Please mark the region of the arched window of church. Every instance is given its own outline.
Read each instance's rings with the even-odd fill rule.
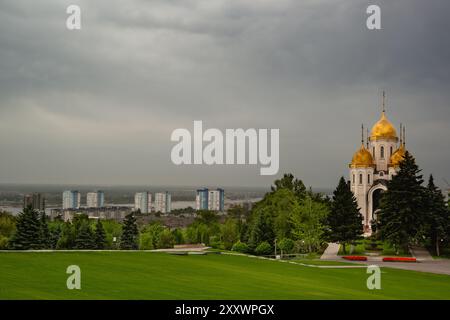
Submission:
[[[355,174],[353,174],[353,178],[352,181],[354,185],[355,183]]]
[[[391,145],[390,150],[390,156],[392,156],[393,152],[393,148]]]
[[[370,181],[371,177],[370,179],[370,174],[368,174],[368,184],[372,183]]]
[[[373,147],[373,151],[372,154],[375,159],[375,147]]]
[[[359,184],[363,184],[363,176],[361,173],[359,176]]]
[[[384,176],[384,172],[382,170],[379,174],[380,176]]]
[[[384,146],[381,146],[380,151],[380,156],[383,160],[384,158]]]

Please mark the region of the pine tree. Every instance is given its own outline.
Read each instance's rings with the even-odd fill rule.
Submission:
[[[38,215],[37,211],[33,210],[31,206],[27,206],[29,207],[23,209],[23,212],[19,214],[17,219],[16,226],[16,231],[12,238],[10,242],[10,247],[16,250],[20,250],[41,249],[41,226]]]
[[[124,220],[121,240],[120,247],[123,250],[137,250],[138,248],[138,238],[139,234],[136,222],[136,218],[134,217],[133,213],[131,213],[126,216]]]
[[[89,222],[83,221],[80,225],[77,231],[74,248],[77,249],[95,249],[94,235],[93,235]]]
[[[363,233],[363,218],[358,208],[357,201],[345,180],[342,176],[338,185],[333,194],[330,213],[327,218],[327,237],[329,241],[342,243],[344,254],[346,251],[346,244],[359,239]]]
[[[445,199],[440,189],[435,186],[433,177],[434,176],[430,175],[428,184],[426,192],[426,206],[425,221],[426,225],[425,229],[426,234],[431,241],[435,248],[437,256],[441,255],[440,254],[440,245],[441,239],[444,239],[447,230],[449,225],[449,213],[446,207],[445,203]]]
[[[384,194],[381,200],[380,211],[378,214],[378,228],[382,239],[386,240],[394,245],[397,254],[402,247],[406,252],[409,245],[423,227],[425,190],[422,185],[423,181],[419,171],[421,171],[416,164],[413,156],[407,151],[402,162],[400,162],[400,170],[388,183],[388,189]]]
[[[103,225],[100,220],[99,218],[96,224],[95,236],[94,234],[96,249],[100,250],[105,249],[106,245],[106,234]]]
[[[51,236],[48,225],[47,218],[45,212],[41,212],[40,222],[40,235],[41,249],[47,249],[52,248],[52,241]]]

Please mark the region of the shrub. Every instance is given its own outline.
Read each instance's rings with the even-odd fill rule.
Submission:
[[[264,241],[263,241],[256,247],[255,252],[258,255],[270,255],[272,252],[272,248],[270,244],[268,242]]]
[[[285,254],[292,252],[293,249],[295,244],[294,241],[288,238],[285,238],[281,240],[278,245],[279,249],[283,251],[283,253],[287,253]]]
[[[234,251],[242,253],[247,253],[249,252],[249,248],[247,244],[239,241],[237,241],[232,247],[232,251]]]

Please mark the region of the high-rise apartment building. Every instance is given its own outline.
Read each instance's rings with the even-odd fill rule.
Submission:
[[[223,211],[224,209],[224,190],[220,188],[213,190],[208,190],[207,188],[197,189],[196,202],[196,210],[202,210]]]
[[[139,192],[135,194],[135,204],[134,208],[137,212],[138,209],[142,213],[150,213],[151,211],[152,198],[152,194],[148,192]]]
[[[99,208],[104,207],[104,192],[102,191],[94,191],[96,192],[91,192],[87,193],[86,200],[86,206],[89,208]]]
[[[77,191],[68,190],[63,192],[63,199],[62,203],[63,209],[80,209],[81,195],[79,191]]]
[[[33,194],[28,194],[24,196],[24,200],[23,205],[24,208],[31,206],[33,210],[34,209],[40,211],[45,211],[45,199],[43,195],[39,193],[31,193]]]
[[[208,210],[208,189],[206,188],[202,188],[204,189],[199,189],[197,190],[196,199],[196,210]]]
[[[171,194],[167,191],[163,193],[156,193],[155,196],[155,212],[168,213],[172,212],[171,211]]]
[[[208,209],[214,211],[223,211],[224,209],[224,190],[220,188],[217,188],[219,189],[209,191],[208,194]]]

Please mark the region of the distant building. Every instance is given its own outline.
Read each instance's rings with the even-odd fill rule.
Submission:
[[[62,205],[63,209],[80,209],[81,195],[79,191],[77,191],[68,190],[63,192],[63,201]]]
[[[196,210],[201,210],[224,211],[224,190],[220,188],[213,190],[208,190],[207,188],[197,189],[196,202]]]
[[[167,192],[161,193],[156,193],[155,196],[155,212],[168,213],[172,212],[171,211],[171,194],[166,191]]]
[[[196,210],[208,210],[208,189],[206,188],[202,188],[204,189],[199,189],[197,190],[196,199]]]
[[[148,192],[140,192],[135,194],[135,205],[134,207],[135,211],[140,210],[141,213],[150,213],[151,211],[152,198],[152,194]]]
[[[41,211],[45,211],[45,199],[43,195],[39,193],[31,193],[33,194],[28,194],[24,196],[24,199],[23,206],[25,208],[31,205],[32,209],[33,209]]]
[[[74,217],[78,215],[85,214],[91,219],[108,219],[118,221],[122,221],[126,216],[132,212],[133,208],[128,206],[115,206],[113,207],[90,208],[74,209],[51,209],[50,216],[52,219],[59,218],[63,219],[65,221],[71,221]]]
[[[99,208],[104,207],[104,192],[102,191],[98,191],[94,192],[91,192],[87,193],[86,200],[86,206],[89,208]]]
[[[219,188],[215,190],[213,190],[208,192],[208,209],[214,211],[223,211],[224,209],[224,190]]]

